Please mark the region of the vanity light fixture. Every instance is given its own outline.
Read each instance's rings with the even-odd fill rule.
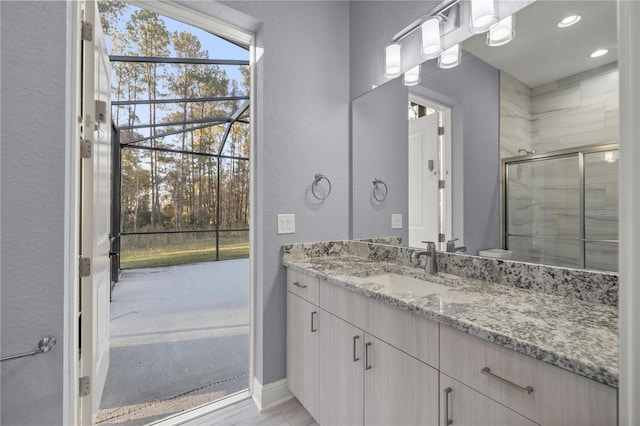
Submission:
[[[598,49],[590,54],[589,56],[592,58],[597,58],[605,55],[608,53],[608,49]]]
[[[581,20],[581,16],[579,15],[569,15],[558,22],[557,26],[560,28],[566,28],[571,26],[577,23]]]
[[[404,74],[402,83],[406,86],[414,86],[420,83],[421,79],[420,78],[420,74],[421,66],[419,63],[418,65],[405,72]]]
[[[385,65],[385,77],[390,78],[394,78],[398,76],[402,73],[401,44],[399,43],[389,43],[385,48],[384,67]]]
[[[438,65],[440,68],[447,69],[453,68],[460,64],[461,58],[461,53],[460,44],[457,44],[447,49],[439,56],[438,61]]]
[[[514,27],[515,21],[514,16],[508,16],[497,23],[491,26],[488,33],[487,32],[486,44],[491,47],[495,47],[504,45],[510,42],[515,37],[515,33]]]
[[[470,0],[470,14],[471,18],[470,27],[470,31],[475,34],[485,33],[491,26],[499,21],[499,19],[496,8],[495,1],[493,0]]]
[[[604,153],[604,158],[608,163],[612,163],[616,161],[618,159],[616,153],[613,151],[607,151],[605,152]]]
[[[439,17],[435,16],[424,21],[421,26],[421,53],[423,59],[431,59],[436,57],[443,51],[441,38],[440,25],[441,21]]]

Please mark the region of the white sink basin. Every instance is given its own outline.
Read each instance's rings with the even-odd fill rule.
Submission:
[[[451,288],[444,285],[429,282],[408,276],[406,276],[392,273],[367,277],[362,280],[364,280],[382,285],[392,291],[402,293],[409,293],[418,296],[424,296],[432,294],[444,292]]]

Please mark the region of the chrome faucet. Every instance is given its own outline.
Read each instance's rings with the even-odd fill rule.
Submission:
[[[450,253],[455,253],[459,251],[462,252],[466,252],[466,247],[462,246],[458,247],[455,246],[455,241],[458,241],[458,238],[455,239],[447,241],[446,246],[446,251]]]
[[[423,243],[426,243],[426,251],[420,251],[416,253],[415,252],[415,256],[418,260],[421,256],[425,256],[429,257],[428,261],[426,262],[425,269],[426,274],[435,275],[439,272],[438,271],[436,259],[436,246],[434,242],[423,241]]]

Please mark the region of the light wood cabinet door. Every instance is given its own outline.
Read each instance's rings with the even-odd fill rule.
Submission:
[[[589,426],[617,425],[617,394],[616,389],[518,353],[503,347],[443,325],[440,334],[440,372],[450,376],[509,408],[542,425]]]
[[[413,313],[324,281],[320,281],[320,307],[346,321],[428,364],[437,369],[439,353],[439,324],[419,316]]]
[[[319,331],[320,324],[318,307],[287,291],[287,380],[289,388],[292,392],[316,420],[318,419],[319,399]]]
[[[337,425],[363,425],[364,419],[363,407],[364,365],[364,332],[358,328],[325,311],[320,310],[322,329],[320,335],[320,406],[319,423],[324,426]]]
[[[365,374],[364,386],[365,402],[364,419],[366,425],[436,425],[438,421],[438,374],[437,370],[382,341],[365,333],[365,348],[364,352]]]
[[[441,415],[440,426],[446,426],[450,425],[457,426],[536,426],[534,422],[507,408],[463,384],[443,374],[440,374],[440,411]]]

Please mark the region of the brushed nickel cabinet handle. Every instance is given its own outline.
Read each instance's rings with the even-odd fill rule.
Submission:
[[[529,386],[523,387],[516,384],[493,373],[491,371],[489,367],[485,367],[481,369],[481,373],[489,377],[494,379],[499,382],[523,394],[528,395],[534,391],[533,387]]]
[[[370,363],[369,356],[369,347],[373,346],[371,342],[367,342],[365,345],[365,370],[370,370],[372,367]]]
[[[449,396],[452,391],[452,387],[448,387],[444,389],[444,395],[445,393],[444,400],[444,407],[445,425],[451,425],[453,424],[453,420],[449,418]]]
[[[301,288],[307,288],[307,285],[303,285],[296,281],[292,283],[293,285],[298,287]]]
[[[360,359],[357,355],[357,341],[359,340],[360,336],[358,335],[354,336],[353,337],[353,361],[356,362],[360,360]]]
[[[314,327],[315,321],[314,321],[317,315],[317,312],[315,311],[311,313],[311,332],[317,332],[317,327]]]

